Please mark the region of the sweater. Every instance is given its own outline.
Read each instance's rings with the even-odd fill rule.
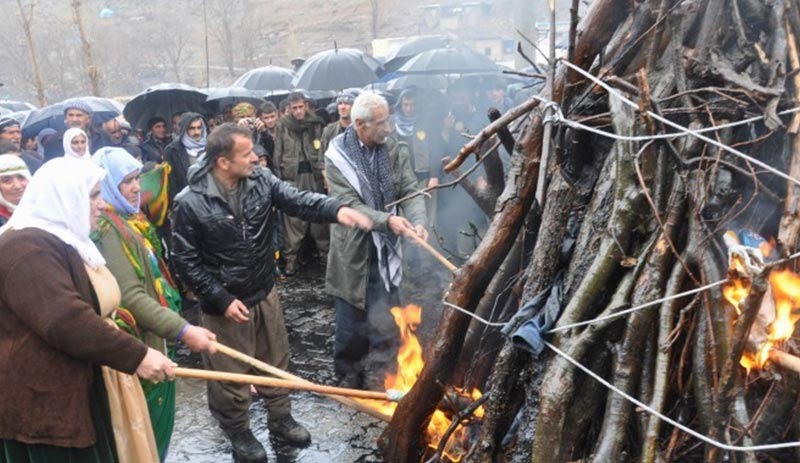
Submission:
[[[81,258],[74,249],[49,233],[36,229],[24,229],[0,235],[0,334],[0,410],[0,439],[11,439],[30,444],[45,444],[66,447],[88,447],[95,443],[95,434],[90,412],[89,400],[98,400],[89,395],[94,367],[102,365],[128,373],[133,373],[147,353],[147,347],[136,339],[110,325],[100,317],[95,294]]]

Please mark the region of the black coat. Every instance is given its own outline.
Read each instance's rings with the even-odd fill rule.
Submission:
[[[273,230],[277,225],[275,207],[292,216],[311,222],[334,223],[340,204],[337,200],[320,194],[299,190],[274,176],[268,169],[257,167],[244,182],[242,194],[242,220],[235,218],[233,210],[219,191],[203,155],[197,162],[189,171],[189,186],[176,196],[172,218],[172,258],[178,278],[198,296],[203,311],[212,315],[222,315],[233,300],[238,299],[250,307],[268,295],[274,284],[274,265]]]
[[[150,133],[145,140],[140,146],[142,153],[142,162],[149,162],[160,163],[164,161],[165,149],[168,143],[167,141],[160,141],[156,139]]]
[[[190,165],[189,155],[181,140],[189,127],[190,123],[198,119],[202,120],[205,126],[205,122],[203,116],[197,113],[187,112],[182,115],[180,120],[178,136],[166,148],[164,154],[164,159],[171,167],[168,184],[168,194],[170,201],[181,191],[188,185],[188,172]]]

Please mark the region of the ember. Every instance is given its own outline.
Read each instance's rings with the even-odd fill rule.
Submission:
[[[395,374],[387,374],[384,385],[387,391],[392,390],[399,391],[404,393],[410,390],[416,381],[424,365],[421,346],[418,339],[414,333],[421,322],[422,309],[418,305],[410,304],[403,308],[393,307],[391,312],[400,330],[401,344],[397,357],[397,369]],[[436,450],[447,429],[451,426],[453,417],[440,408],[432,415],[426,431],[426,437],[429,447]],[[461,461],[468,449],[468,428],[460,426],[450,436],[443,450],[443,456],[453,462]],[[379,402],[371,400],[359,400],[387,415],[393,414],[397,406],[395,402]],[[476,388],[469,392],[454,387],[455,393],[471,401],[479,400],[483,394]],[[482,405],[474,413],[474,418],[481,419],[485,413]]]

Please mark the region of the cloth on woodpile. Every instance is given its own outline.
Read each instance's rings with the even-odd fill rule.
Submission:
[[[524,304],[517,313],[505,326],[501,331],[503,335],[510,336],[513,344],[530,352],[537,355],[541,353],[545,348],[543,336],[553,325],[557,319],[560,312],[563,298],[563,270],[556,277],[552,285],[539,293],[529,301]]]

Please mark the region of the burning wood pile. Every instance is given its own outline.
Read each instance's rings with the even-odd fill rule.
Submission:
[[[797,1],[709,0],[593,0],[575,19],[567,58],[557,61],[540,95],[491,123],[446,166],[450,172],[468,168],[475,153],[489,186],[463,185],[492,218],[491,226],[473,256],[456,272],[443,300],[442,316],[423,364],[419,346],[407,342],[401,371],[386,386],[409,391],[399,403],[378,443],[386,461],[545,462],[800,461],[800,379],[795,324],[800,315],[800,279],[794,254],[800,247],[800,84],[800,6]],[[495,155],[498,145],[514,151],[507,171]],[[456,386],[467,393],[469,406],[449,406]],[[416,323],[413,314],[396,314],[409,328]]]
[[[483,417],[482,394],[478,389],[473,388],[469,393],[459,388],[453,388],[444,398],[442,406],[434,411],[425,431],[425,436],[429,449],[428,453],[433,453],[452,462],[460,462],[469,447],[470,430]],[[385,390],[406,393],[412,388],[424,366],[422,346],[414,333],[422,320],[422,310],[419,306],[411,304],[404,308],[394,307],[391,312],[400,331],[401,343],[397,358],[397,368],[395,374],[388,374],[385,380]],[[386,401],[360,400],[365,404],[374,408],[385,415],[392,416],[397,406],[396,402]],[[468,409],[468,413],[461,413]]]

